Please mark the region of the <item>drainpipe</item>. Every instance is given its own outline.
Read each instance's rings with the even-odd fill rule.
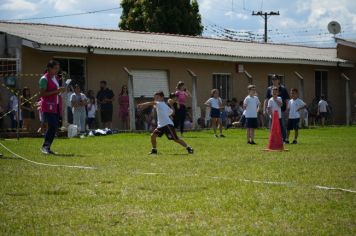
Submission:
[[[198,127],[197,121],[198,119],[196,112],[197,114],[197,76],[192,70],[188,69],[187,70],[188,74],[191,76],[192,82],[192,110],[193,128],[196,130]]]
[[[245,76],[248,80],[248,82],[250,85],[253,84],[253,78],[250,73],[247,72],[249,71],[244,70],[244,72],[243,72]]]
[[[16,52],[15,50],[16,56],[16,70],[17,76],[16,74],[17,79],[16,83],[19,90],[17,91],[20,91],[21,87],[21,80],[20,75],[22,71],[22,50],[21,45],[16,45]],[[22,93],[19,92],[18,96],[17,95],[18,100],[17,113],[17,124],[16,131],[17,139],[18,141],[20,137],[19,133],[20,125],[20,118],[21,106],[20,108],[21,103],[21,99]]]
[[[136,130],[135,123],[135,105],[134,101],[133,84],[133,76],[132,74],[127,67],[123,67],[123,70],[127,73],[128,77],[128,89],[129,95],[129,107],[130,125],[130,131],[132,131]]]
[[[348,77],[343,73],[341,75],[342,80],[343,79],[345,79],[345,94],[346,102],[345,100],[346,108],[346,125],[348,126],[350,125],[351,115],[351,109],[350,92],[350,78]]]
[[[299,95],[302,100],[304,99],[304,80],[303,76],[296,71],[294,73],[297,78],[298,80],[299,78]]]

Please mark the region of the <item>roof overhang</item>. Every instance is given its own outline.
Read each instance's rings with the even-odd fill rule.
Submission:
[[[23,45],[37,50],[43,51],[58,52],[81,53],[87,53],[101,55],[124,56],[160,57],[167,58],[192,59],[200,60],[223,61],[234,62],[257,63],[284,64],[318,65],[319,66],[346,67],[354,67],[354,64],[348,61],[343,60],[337,61],[308,60],[302,59],[273,58],[258,58],[237,56],[219,55],[200,54],[188,53],[169,52],[151,51],[136,50],[114,49],[107,49],[87,47],[75,47],[65,46],[47,45],[41,44],[24,39],[23,40]]]
[[[336,43],[341,45],[349,47],[356,48],[356,39],[355,41],[345,40],[347,39],[336,38]]]

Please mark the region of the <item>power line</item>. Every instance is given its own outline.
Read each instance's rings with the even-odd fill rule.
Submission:
[[[99,13],[104,12],[121,9],[121,7],[114,7],[116,8],[111,8],[99,10],[83,12],[79,13],[75,13],[59,15],[50,16],[38,17],[27,18],[11,19],[6,19],[0,21],[20,21],[35,20],[50,19],[54,18],[58,18],[74,16],[84,15],[91,14]]]

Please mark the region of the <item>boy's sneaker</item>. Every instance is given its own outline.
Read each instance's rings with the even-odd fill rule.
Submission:
[[[150,153],[148,154],[151,155],[157,155],[157,149],[152,149]]]
[[[295,140],[291,143],[293,144],[297,144],[297,140]]]
[[[225,135],[221,134],[220,135],[221,138],[225,138]]]
[[[249,141],[247,141],[247,144],[251,144],[251,142]]]
[[[251,141],[250,143],[251,145],[255,145],[257,144],[253,141]]]
[[[289,144],[290,143],[289,140],[284,140],[284,144]]]
[[[59,154],[49,149],[48,150],[49,154],[54,155],[56,155]]]
[[[189,154],[193,154],[194,152],[193,148],[189,147],[186,148]]]
[[[43,154],[48,155],[50,154],[50,151],[48,147],[44,146],[43,145],[40,149]]]

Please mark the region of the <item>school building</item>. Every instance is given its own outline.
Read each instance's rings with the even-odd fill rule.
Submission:
[[[198,106],[204,114],[204,103],[210,95],[210,90],[214,88],[220,89],[222,98],[243,100],[247,93],[246,88],[249,83],[256,84],[259,97],[263,101],[269,82],[269,74],[277,74],[282,76],[282,83],[289,89],[293,87],[299,88],[301,97],[308,103],[324,94],[332,104],[335,124],[343,124],[352,122],[352,115],[355,111],[356,97],[356,41],[341,39],[337,39],[337,48],[319,48],[278,44],[245,42],[188,36],[101,29],[92,29],[55,25],[27,23],[14,23],[0,22],[0,34],[1,80],[11,84],[11,79],[3,74],[16,72],[17,86],[21,87],[28,86],[34,94],[38,89],[38,74],[42,74],[48,61],[54,58],[60,62],[62,67],[76,83],[82,85],[85,90],[91,89],[97,92],[99,88],[99,81],[105,80],[117,96],[123,84],[129,84],[134,99],[150,98],[158,88],[167,93],[174,91],[178,81],[185,81],[188,89],[194,90],[193,108],[196,112]],[[119,127],[117,99],[114,103],[113,127]],[[2,102],[6,104],[7,94],[6,89],[1,87]]]

